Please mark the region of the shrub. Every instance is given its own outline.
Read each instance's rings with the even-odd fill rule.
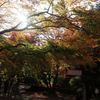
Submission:
[[[81,81],[81,77],[77,76],[72,78],[71,78],[69,82],[70,86],[72,86],[76,87],[76,88],[80,86]]]

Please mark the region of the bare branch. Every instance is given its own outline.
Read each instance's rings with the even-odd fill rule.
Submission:
[[[1,7],[6,3],[8,2],[5,2],[1,4],[0,7]]]
[[[19,30],[24,31],[26,29],[27,29],[28,26],[24,27],[26,28],[20,29],[16,29],[19,25],[23,23],[23,21],[20,22],[15,26],[9,29],[4,30],[0,32],[0,34],[2,34],[13,31],[21,31]],[[28,19],[34,16],[38,16],[42,14],[47,13],[47,11],[43,12],[39,12],[41,13],[31,15],[28,17],[26,18]]]
[[[38,16],[42,14],[48,13],[48,11],[43,11],[45,12],[36,13],[38,14],[33,14],[27,17],[27,19],[28,19],[34,16]]]
[[[34,23],[32,23],[26,26],[30,27],[29,26],[38,24],[46,21],[52,22],[54,21],[48,20],[44,20]]]
[[[52,5],[54,0],[52,0],[48,8],[47,12],[49,12],[49,10],[51,5],[51,3]]]

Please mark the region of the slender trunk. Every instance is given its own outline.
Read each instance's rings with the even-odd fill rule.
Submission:
[[[51,90],[51,75],[49,73],[49,79],[48,77],[50,88]]]
[[[56,84],[57,84],[58,72],[57,72],[55,77],[54,78],[53,87],[53,91],[55,91]]]
[[[54,78],[53,85],[53,92],[55,92],[55,88],[57,83],[58,73],[58,69],[59,67],[60,66],[56,65],[57,69],[56,74]]]
[[[47,87],[47,89],[48,87],[49,89],[48,84],[46,77],[46,74],[43,74],[43,80]]]

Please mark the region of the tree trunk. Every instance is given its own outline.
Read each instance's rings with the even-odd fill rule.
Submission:
[[[53,92],[55,92],[55,88],[57,83],[58,73],[58,69],[59,67],[60,66],[56,65],[57,69],[56,74],[54,78],[53,85]]]
[[[55,78],[54,76],[53,87],[53,91],[55,91],[56,84],[57,84],[58,73],[57,71]]]
[[[48,89],[49,88],[48,85],[48,83],[46,78],[46,74],[43,74],[43,81],[46,85]]]

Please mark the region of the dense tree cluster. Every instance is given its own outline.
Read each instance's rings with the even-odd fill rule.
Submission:
[[[53,84],[54,88],[55,87],[57,80],[57,78],[59,74],[63,76],[66,74],[63,75],[62,70],[69,67],[73,69],[74,69],[74,65],[83,65],[85,68],[88,64],[91,67],[97,66],[96,65],[94,61],[89,54],[93,54],[92,50],[100,45],[100,10],[96,9],[87,10],[87,5],[92,8],[93,8],[92,3],[90,2],[84,2],[81,0],[42,0],[35,2],[34,0],[34,2],[30,0],[21,0],[7,1],[1,0],[0,3],[0,37],[0,66],[1,76],[4,75],[6,76],[4,77],[18,75],[22,73],[22,72],[27,76],[30,72],[36,76],[37,77],[41,75],[41,77],[47,86],[48,88],[48,83],[49,85],[52,77],[54,79]],[[23,20],[17,19],[22,16],[20,12],[21,12],[20,9],[24,10],[23,14],[26,18],[27,19]],[[43,12],[41,8],[44,4],[44,7]],[[27,69],[29,73],[25,72]],[[98,2],[96,1],[92,1],[96,3]],[[21,18],[24,19],[24,17]]]

